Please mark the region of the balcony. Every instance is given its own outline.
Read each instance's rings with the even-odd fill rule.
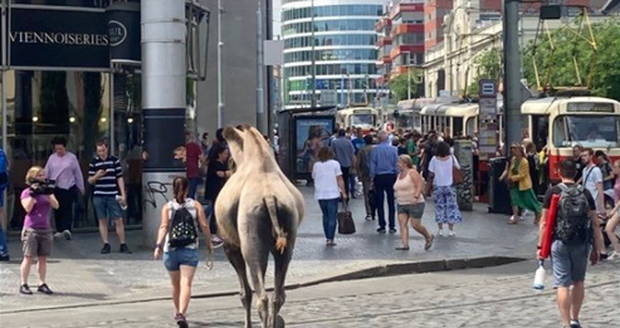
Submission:
[[[424,45],[404,45],[396,47],[395,47],[391,50],[390,55],[390,56],[392,60],[396,58],[398,56],[404,53],[424,53],[425,50]]]
[[[390,27],[392,26],[392,22],[391,19],[388,18],[384,16],[385,17],[380,18],[375,25],[375,31],[379,33],[383,31],[386,27]]]
[[[375,44],[376,47],[381,48],[387,45],[392,45],[392,39],[391,37],[383,36],[385,37],[380,37]]]
[[[399,35],[409,33],[424,33],[424,24],[400,24],[398,25],[392,29],[391,34],[390,36],[393,38]]]

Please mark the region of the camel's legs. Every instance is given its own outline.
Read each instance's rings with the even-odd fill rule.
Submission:
[[[257,296],[257,307],[263,328],[267,328],[268,314],[268,298],[265,289],[265,278],[268,262],[269,251],[266,246],[260,243],[257,239],[255,243],[247,243],[242,246],[243,257],[244,257],[249,268],[252,279],[255,292]]]
[[[275,261],[275,278],[274,291],[271,299],[269,328],[283,328],[284,319],[278,319],[280,310],[286,300],[285,287],[285,281],[288,269],[293,253],[292,244],[289,244],[289,246],[283,254],[276,252],[273,253]],[[281,326],[278,325],[278,321],[280,321]]]
[[[252,324],[251,317],[252,291],[247,278],[246,264],[242,255],[241,251],[238,247],[225,243],[223,247],[227,256],[227,257],[237,273],[240,285],[240,298],[245,310],[245,328],[251,328]]]

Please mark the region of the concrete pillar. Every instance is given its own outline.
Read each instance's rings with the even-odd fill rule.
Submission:
[[[142,52],[142,92],[144,128],[144,154],[143,183],[144,201],[143,222],[144,246],[155,246],[163,205],[172,197],[172,178],[185,175],[185,166],[174,159],[174,149],[185,144],[186,84],[186,45],[185,0],[141,0]]]
[[[455,140],[454,149],[454,153],[458,160],[461,167],[461,171],[463,172],[463,182],[457,185],[457,202],[461,211],[473,211],[474,192],[473,164],[472,142],[469,140]]]

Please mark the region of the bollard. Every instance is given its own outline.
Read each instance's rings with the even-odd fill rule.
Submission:
[[[454,147],[454,153],[461,167],[461,170],[463,174],[463,182],[457,185],[457,201],[460,211],[473,211],[474,190],[473,167],[473,163],[472,142],[469,140],[455,140]]]

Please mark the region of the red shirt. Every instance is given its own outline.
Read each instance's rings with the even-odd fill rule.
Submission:
[[[186,174],[187,178],[199,178],[199,156],[202,155],[202,151],[199,145],[193,142],[192,142],[185,145],[186,151]]]

